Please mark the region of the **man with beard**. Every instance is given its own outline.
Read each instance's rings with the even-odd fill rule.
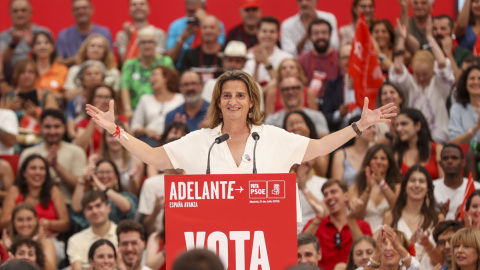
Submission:
[[[434,196],[438,204],[443,206],[442,208],[445,216],[445,220],[455,220],[458,209],[461,205],[463,203],[465,191],[467,187],[468,178],[463,177],[462,173],[466,163],[462,149],[457,144],[446,144],[443,148],[441,154],[440,165],[443,170],[445,175],[444,178],[437,179],[433,181],[434,189]],[[480,188],[480,183],[474,181],[475,190]]]
[[[186,70],[190,69],[201,74],[203,82],[213,77],[215,72],[222,64],[222,59],[218,57],[218,53],[221,49],[221,44],[217,41],[221,33],[220,22],[215,16],[207,15],[200,22],[200,31],[202,38],[202,45],[196,48],[188,50],[183,57],[182,64],[179,71],[181,73]]]
[[[190,70],[186,70],[180,77],[179,90],[184,95],[185,103],[174,109],[167,114],[165,120],[165,128],[171,123],[175,121],[180,121],[185,122],[191,132],[192,131],[199,129],[201,123],[205,117],[210,103],[206,101],[202,98],[202,93],[203,87],[202,78],[200,74]]]
[[[451,220],[447,220],[439,223],[434,230],[432,234],[435,242],[437,251],[441,254],[444,260],[444,264],[441,269],[446,270],[452,269],[452,257],[453,249],[451,246],[450,241],[455,232],[461,229],[462,227],[460,223],[456,221]]]
[[[299,56],[298,59],[307,77],[308,83],[315,91],[318,91],[318,97],[323,98],[327,80],[334,80],[342,73],[338,63],[338,56],[337,51],[330,47],[330,44],[332,32],[332,27],[330,23],[323,19],[314,19],[308,27],[308,35],[314,47],[314,49]]]
[[[133,270],[151,270],[151,268],[142,265],[143,254],[145,247],[145,234],[144,229],[142,225],[134,221],[130,220],[122,220],[117,226],[116,232],[118,240],[118,251],[121,256],[121,260],[118,264],[118,269]]]
[[[123,24],[123,29],[116,34],[116,42],[121,62],[131,58],[136,57],[138,53],[137,40],[136,42],[138,30],[147,27],[153,28],[156,42],[156,52],[160,54],[165,53],[166,33],[161,29],[149,24],[147,19],[150,12],[150,8],[148,0],[129,0],[129,12],[133,22],[133,24],[128,21]]]
[[[449,16],[445,15],[440,15],[433,18],[432,25],[432,31],[433,35],[437,42],[444,52],[445,56],[449,58],[457,81],[462,72],[461,68],[464,60],[467,56],[471,55],[471,51],[455,44],[452,38],[454,22]]]
[[[258,43],[257,37],[258,27],[261,18],[262,12],[259,0],[244,0],[241,8],[240,9],[240,14],[242,19],[242,23],[236,26],[229,31],[227,35],[227,44],[233,40],[241,41],[246,44],[247,48],[248,49],[252,47]]]
[[[86,164],[86,160],[85,151],[78,146],[63,140],[66,131],[66,127],[64,115],[61,111],[52,109],[44,110],[40,118],[40,131],[43,136],[43,142],[35,146],[25,149],[20,156],[19,163],[21,164],[25,158],[33,154],[38,154],[44,157],[48,163],[50,168],[50,175],[52,179],[58,186],[67,204],[71,204],[71,197],[77,183],[77,179],[82,175],[82,171]]]

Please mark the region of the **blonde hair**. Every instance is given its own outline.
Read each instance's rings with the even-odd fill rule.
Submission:
[[[451,241],[451,245],[453,249],[453,253],[455,249],[455,246],[462,244],[471,247],[475,249],[478,255],[480,255],[480,231],[476,229],[463,228],[458,231],[452,236]],[[456,261],[454,253],[452,257],[452,270],[458,270],[462,269],[456,264]],[[476,269],[480,269],[480,261],[478,258],[476,264],[477,264]]]
[[[208,109],[206,120],[206,124],[208,128],[214,128],[220,124],[223,123],[221,110],[218,105],[223,88],[224,83],[228,81],[242,81],[246,86],[249,97],[253,103],[253,105],[250,111],[252,117],[247,117],[246,122],[250,125],[262,125],[264,116],[261,111],[260,106],[261,99],[260,98],[260,92],[254,79],[248,74],[242,71],[238,70],[233,71],[228,71],[224,73],[218,78],[213,90],[212,97],[212,101]]]
[[[76,61],[78,65],[82,64],[84,62],[90,59],[87,59],[87,49],[91,41],[96,38],[100,38],[104,47],[104,53],[101,59],[101,61],[105,66],[108,71],[116,66],[114,56],[110,49],[110,45],[107,39],[101,35],[97,34],[93,33],[95,34],[90,34],[87,38],[81,45],[77,53],[76,57]]]
[[[276,71],[277,74],[276,75],[277,85],[278,83],[279,85],[283,78],[281,74],[281,68],[284,63],[288,61],[293,61],[298,71],[298,79],[303,83],[301,84],[306,85],[307,83],[307,78],[302,67],[301,66],[298,60],[293,58],[287,58],[280,62],[280,63]]]
[[[432,69],[433,71],[434,65],[434,57],[431,52],[430,52],[427,50],[418,50],[414,55],[411,61],[411,65],[412,67],[417,63],[427,63]]]

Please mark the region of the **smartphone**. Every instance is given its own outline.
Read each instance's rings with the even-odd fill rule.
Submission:
[[[190,25],[198,26],[199,24],[199,22],[197,18],[195,17],[188,17],[187,22]]]
[[[32,101],[35,106],[39,106],[38,96],[37,94],[37,90],[32,90],[28,92],[19,93],[18,96],[24,100],[28,100]]]

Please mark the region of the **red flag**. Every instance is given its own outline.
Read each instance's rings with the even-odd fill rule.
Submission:
[[[363,108],[364,98],[369,97],[369,105],[370,109],[374,109],[378,90],[384,80],[377,55],[371,38],[369,28],[362,13],[357,20],[355,35],[352,44],[352,49],[349,60],[348,72],[353,79],[353,83],[357,105],[361,108]]]
[[[474,182],[471,171],[468,178],[468,180],[464,195],[464,199],[460,208],[458,219],[460,220],[463,219],[463,215],[465,211],[465,206],[466,202],[475,189]]]
[[[473,48],[473,54],[474,56],[478,56],[480,52],[480,40],[477,35],[477,38]]]

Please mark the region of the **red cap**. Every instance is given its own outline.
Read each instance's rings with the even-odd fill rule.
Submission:
[[[259,8],[261,7],[260,2],[259,0],[244,0],[242,6],[243,9],[254,8]]]

